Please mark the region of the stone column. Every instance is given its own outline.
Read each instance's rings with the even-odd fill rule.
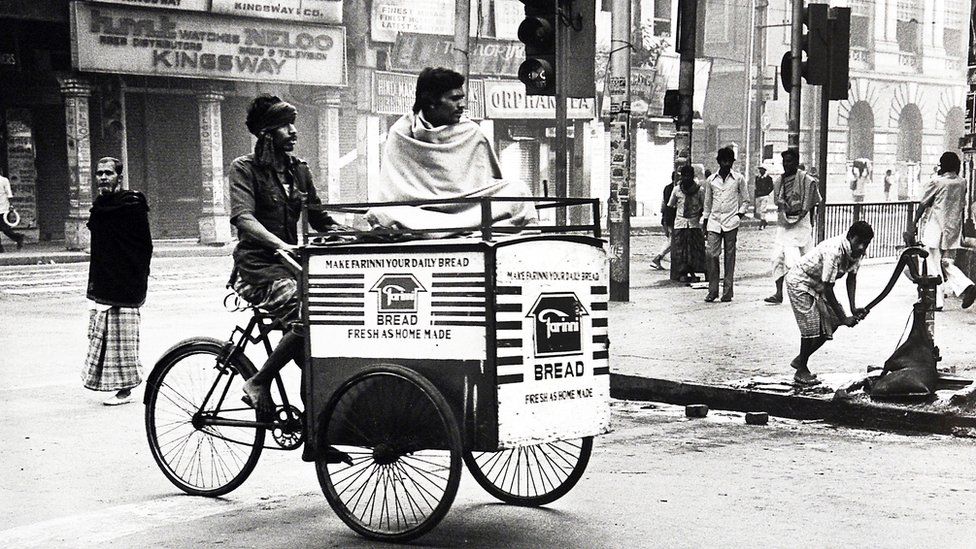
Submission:
[[[221,102],[224,96],[215,92],[205,92],[197,95],[199,114],[201,165],[201,212],[198,220],[200,243],[207,245],[223,245],[231,240],[230,224],[225,197],[225,185],[224,181],[221,122]]]
[[[887,0],[885,13],[886,27],[885,37],[888,42],[897,42],[897,25],[898,17],[897,0]]]
[[[92,169],[90,133],[89,103],[93,87],[87,82],[79,78],[66,77],[59,79],[59,85],[65,106],[67,155],[69,175],[69,206],[67,218],[65,222],[65,241],[67,250],[87,250],[90,246],[90,234],[86,226],[92,201]]]
[[[341,203],[340,190],[340,137],[339,128],[340,106],[340,91],[331,89],[318,94],[312,98],[317,110],[318,129],[317,133],[318,143],[318,159],[319,171],[316,181],[316,188],[322,201],[328,203]]]

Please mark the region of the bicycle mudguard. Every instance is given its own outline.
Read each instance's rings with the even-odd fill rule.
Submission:
[[[146,379],[146,385],[155,387],[159,378],[163,374],[162,370],[164,366],[172,361],[173,356],[179,354],[185,348],[194,345],[214,345],[222,350],[222,356],[229,356],[233,343],[228,341],[206,336],[197,336],[185,339],[175,344],[165,351],[156,362]],[[257,370],[252,362],[242,353],[238,353],[232,358],[236,361],[243,367],[253,374]],[[145,391],[144,396],[143,403],[147,404],[149,391]]]

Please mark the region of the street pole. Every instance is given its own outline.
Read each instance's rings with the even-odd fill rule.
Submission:
[[[756,27],[756,0],[750,0],[749,6],[750,14],[748,27],[749,33],[746,51],[746,56],[743,64],[744,94],[744,108],[742,129],[743,135],[743,149],[744,153],[743,174],[750,182],[752,151],[752,131],[753,93],[758,96],[760,92],[756,88],[752,62],[754,54]]]
[[[567,74],[570,69],[567,62],[570,29],[560,22],[561,17],[557,16],[556,32],[556,57],[555,108],[555,164],[553,173],[556,197],[567,198],[567,140],[566,136],[567,116],[566,91]],[[555,210],[556,225],[565,227],[567,218],[566,208],[560,207]],[[558,1],[557,6],[557,13],[562,13],[564,9],[568,10],[571,6],[570,2]]]
[[[674,144],[674,166],[676,170],[686,164],[690,165],[692,161],[692,131],[694,108],[694,85],[698,5],[696,0],[679,0],[678,8],[679,12],[679,80],[678,85],[679,101]]]
[[[828,71],[826,80],[820,88],[820,111],[819,130],[818,167],[819,185],[823,202],[816,207],[816,242],[822,242],[825,237],[825,216],[826,210],[825,206],[827,198],[826,193],[827,165],[829,130],[830,87],[831,71]],[[830,66],[830,60],[828,56],[828,66]]]
[[[757,73],[763,81],[765,87],[766,43],[765,38],[766,28],[768,0],[759,0],[756,8],[758,12],[757,18],[758,24],[755,30],[756,36],[756,46],[759,52],[756,62]],[[765,108],[765,88],[762,95],[757,93],[756,104],[756,112],[754,117],[757,140],[758,158],[757,156],[758,165],[762,165],[765,142],[765,130],[763,127],[763,120]],[[778,88],[778,84],[774,79],[774,90]]]
[[[792,67],[788,120],[788,148],[793,149],[799,153],[800,137],[801,92],[802,76],[802,66],[801,62],[802,56],[803,16],[804,0],[792,0],[792,12],[791,69]]]
[[[453,47],[454,49],[454,61],[456,69],[465,77],[465,85],[467,88],[467,81],[469,77],[470,67],[469,53],[470,43],[470,0],[455,0],[455,14],[454,37]]]
[[[631,7],[630,0],[613,0],[612,9],[611,52],[610,56],[611,72],[608,89],[611,102],[610,143],[610,198],[608,202],[608,218],[610,242],[610,278],[609,297],[611,301],[629,302],[630,217],[630,110]]]

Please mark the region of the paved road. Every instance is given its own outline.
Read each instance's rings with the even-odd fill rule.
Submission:
[[[523,510],[497,505],[466,477],[454,508],[442,525],[422,541],[433,546],[564,546],[573,547],[736,546],[968,546],[975,527],[976,447],[972,440],[940,437],[907,437],[779,420],[764,428],[745,426],[740,415],[712,413],[705,421],[684,420],[680,408],[614,403],[615,432],[599,440],[590,468],[578,488],[546,510]],[[266,452],[254,475],[238,490],[219,501],[179,496],[154,465],[145,441],[141,404],[106,409],[98,403],[103,396],[80,389],[78,374],[85,349],[86,304],[82,294],[84,266],[0,268],[0,315],[6,327],[0,337],[2,387],[0,391],[0,479],[0,546],[19,547],[259,547],[368,546],[353,536],[329,510],[317,488],[313,470],[294,453]],[[148,365],[175,341],[196,334],[226,335],[242,316],[224,312],[220,303],[228,258],[154,260],[154,282],[143,315],[143,357]],[[715,359],[702,347],[702,361]],[[627,305],[610,313],[625,314]]]
[[[768,427],[746,426],[738,414],[714,412],[705,420],[687,420],[677,407],[614,402],[614,432],[600,439],[584,479],[569,495],[544,509],[521,509],[497,504],[465,475],[457,500],[447,518],[419,543],[435,547],[662,547],[685,546],[773,547],[868,547],[969,546],[975,522],[972,441],[940,437],[908,437],[774,419]],[[32,420],[17,415],[17,424],[31,423],[45,434],[4,447],[1,469],[5,479],[0,536],[1,547],[375,547],[354,535],[332,514],[318,489],[312,468],[293,454],[266,452],[253,476],[238,491],[216,500],[177,495],[153,465],[143,443],[138,406],[99,410],[74,401]],[[52,431],[51,416],[73,417],[72,426]],[[87,436],[71,433],[84,425]]]

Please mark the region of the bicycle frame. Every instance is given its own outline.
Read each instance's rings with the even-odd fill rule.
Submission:
[[[266,352],[269,356],[273,350],[268,335],[275,330],[274,322],[269,315],[255,312],[245,328],[235,327],[216,365],[217,369],[223,369],[224,364],[239,354],[243,355],[248,343],[263,343]],[[201,426],[218,426],[274,429],[280,426],[281,422],[275,420],[267,421],[252,421],[221,418],[218,415],[226,398],[230,383],[226,383],[212,411],[204,412],[198,411],[194,419]],[[285,423],[295,420],[285,387],[280,375],[275,375],[275,382],[282,400],[283,409],[286,414]],[[226,372],[221,372],[210,389],[201,406],[201,410],[205,409]],[[267,449],[282,449],[277,447],[264,445]],[[257,335],[253,334],[257,328]]]

